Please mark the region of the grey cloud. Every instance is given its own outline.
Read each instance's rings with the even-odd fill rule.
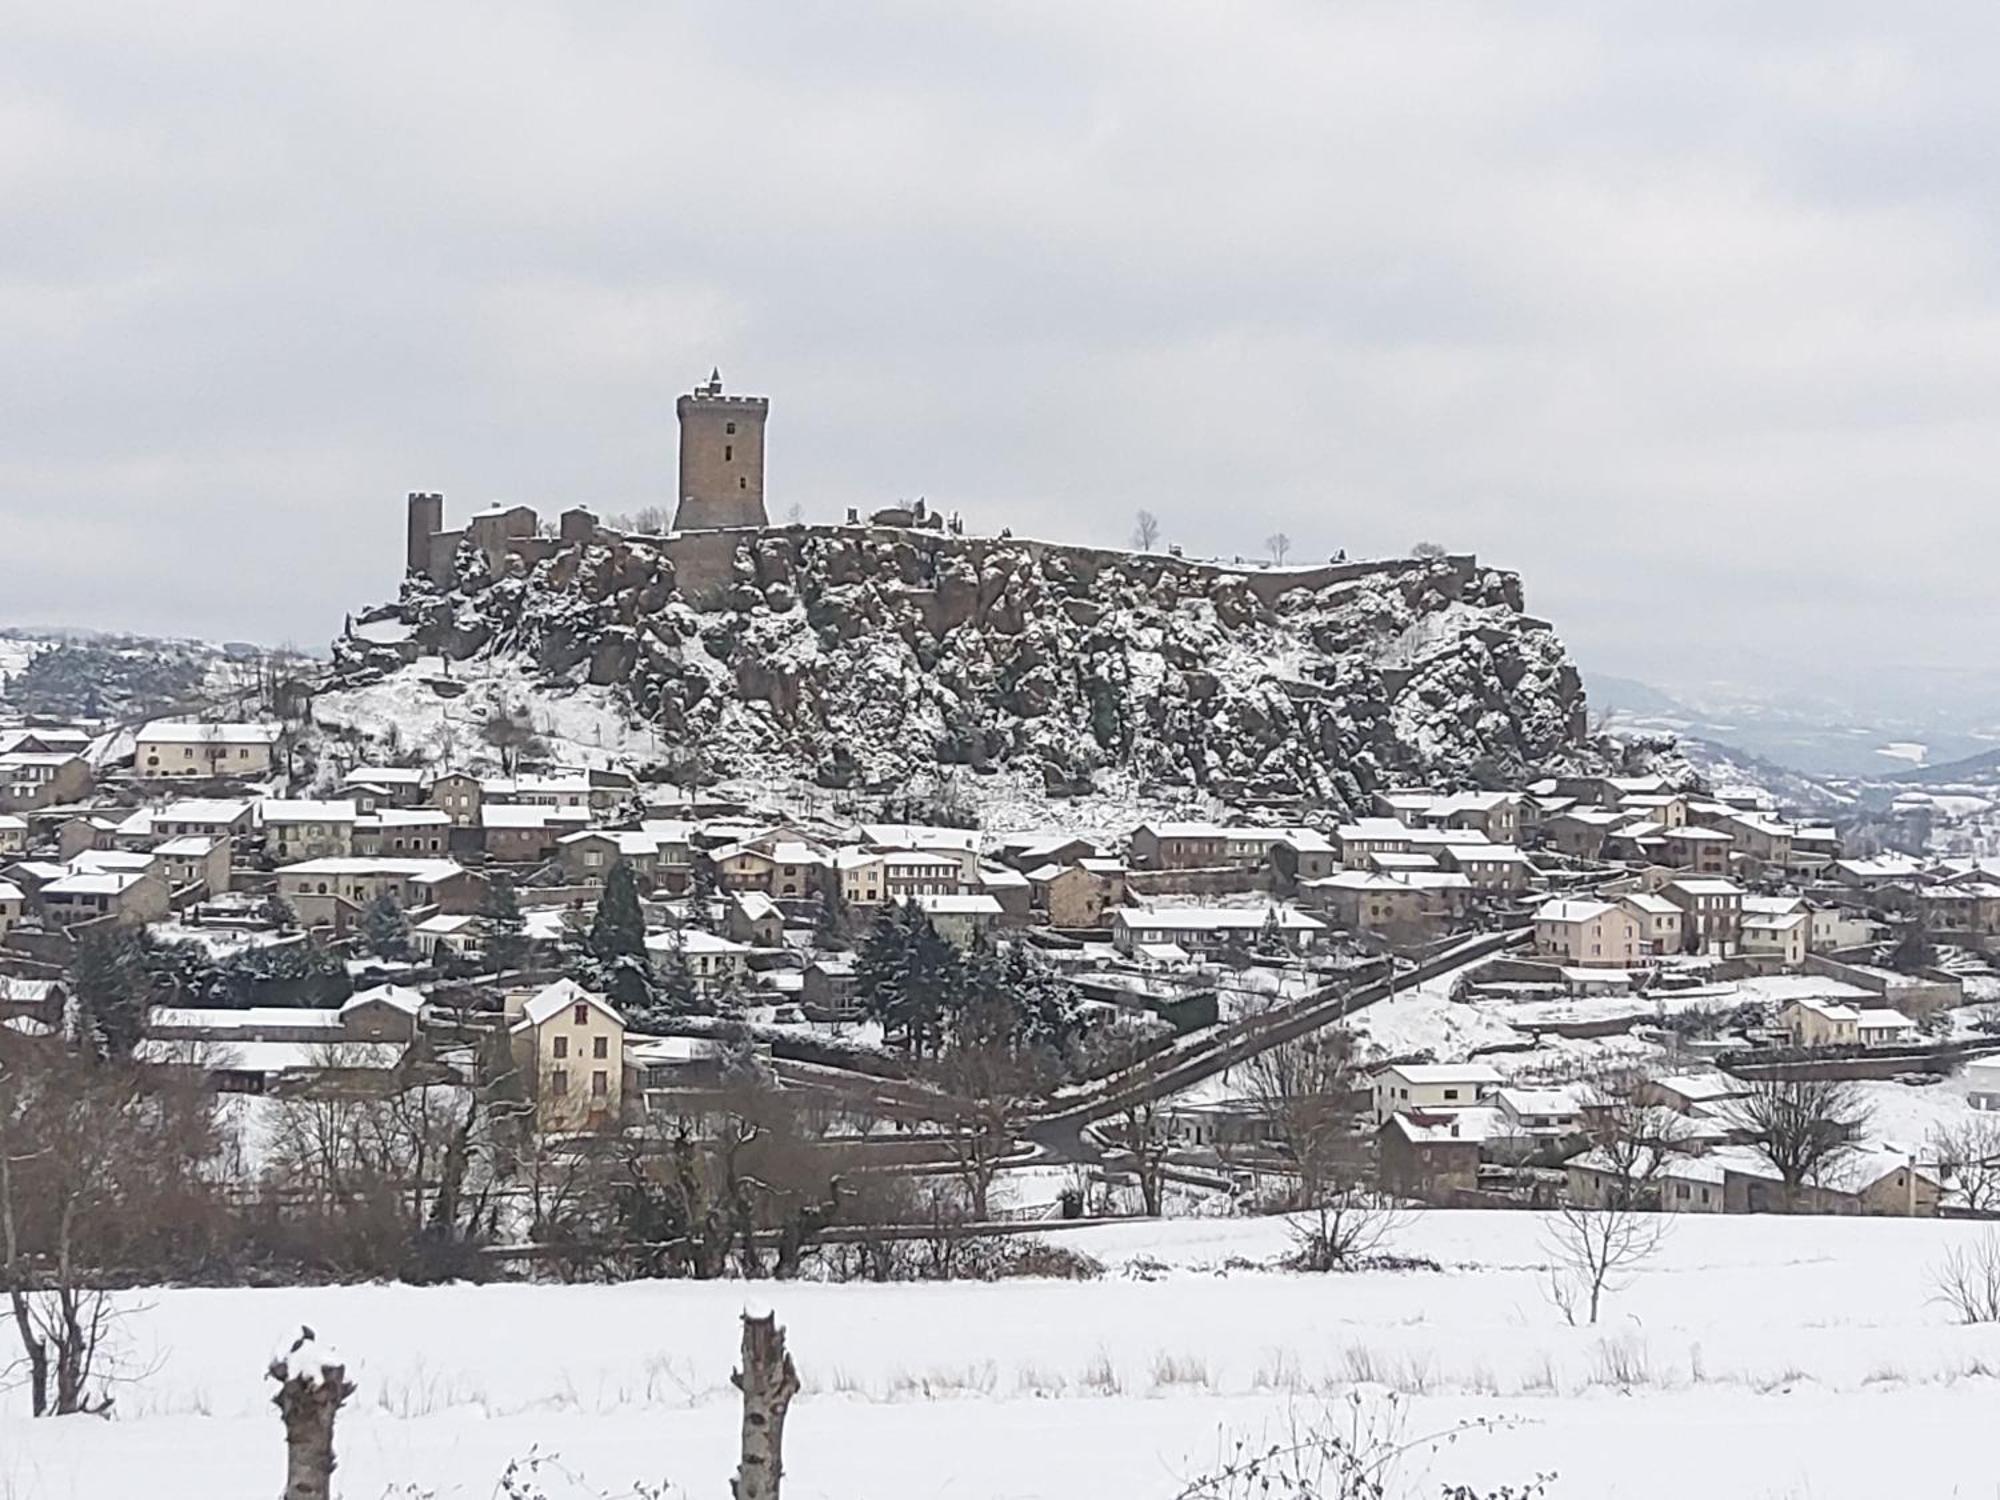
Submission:
[[[394,588],[402,491],[442,487],[458,512],[494,498],[626,508],[669,499],[673,394],[709,368],[773,395],[772,503],[820,517],[920,492],[983,525],[1120,542],[1143,504],[1189,549],[1248,554],[1281,526],[1305,553],[1398,551],[1431,537],[1516,567],[1586,661],[1640,676],[1875,676],[1985,664],[2000,368],[1992,174],[1994,19],[1852,6],[1225,5],[447,6],[271,10],[192,0],[186,6],[8,6],[0,91],[0,517],[13,563],[1,616],[269,638],[324,639],[345,609]]]

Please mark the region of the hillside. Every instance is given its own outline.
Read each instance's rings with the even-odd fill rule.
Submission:
[[[410,578],[398,603],[363,614],[336,645],[336,685],[322,719],[361,727],[405,717],[383,705],[423,694],[421,659],[470,664],[459,680],[504,666],[545,703],[602,688],[669,747],[696,747],[708,778],[759,775],[878,794],[954,771],[1060,797],[1122,785],[1164,796],[1292,797],[1347,811],[1391,779],[1463,784],[1584,761],[1582,684],[1553,628],[1524,614],[1519,578],[1464,558],[1270,571],[887,527],[791,528],[664,538],[625,537],[596,528],[587,540],[539,539],[492,559],[467,544],[447,585]]]

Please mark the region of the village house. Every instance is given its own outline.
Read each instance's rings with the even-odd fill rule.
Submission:
[[[1789,868],[1792,855],[1793,828],[1774,818],[1752,812],[1738,812],[1720,820],[1717,826],[1732,837],[1733,853],[1744,865],[1744,874],[1751,879],[1760,878],[1767,872],[1783,873]]]
[[[269,775],[281,729],[276,724],[161,720],[147,724],[136,732],[135,774],[150,779],[182,777],[256,779]]]
[[[1394,817],[1362,818],[1354,823],[1339,826],[1335,832],[1344,868],[1359,870],[1368,868],[1373,855],[1410,852],[1412,828]]]
[[[1963,1072],[1966,1099],[1971,1108],[1982,1111],[2000,1110],[2000,1058],[1978,1058],[1967,1062]]]
[[[1787,968],[1796,969],[1803,966],[1809,949],[1810,913],[1802,899],[1754,896],[1746,894],[1742,899],[1741,937],[1742,951],[1746,956],[1774,958]]]
[[[1031,922],[1034,905],[1034,888],[1027,875],[1004,865],[988,861],[981,863],[976,875],[976,888],[966,894],[982,894],[993,898],[1001,910],[1003,922],[1008,925],[1025,926]]]
[[[12,814],[0,813],[0,857],[19,856],[27,852],[29,827],[27,821]]]
[[[358,857],[436,857],[448,854],[451,848],[451,824],[448,815],[437,809],[384,807],[371,813],[364,812],[356,821],[352,835],[352,853]]]
[[[1274,862],[1288,858],[1292,866],[1293,878],[1300,881],[1327,877],[1342,864],[1340,852],[1332,842],[1316,830],[1304,828],[1287,828],[1272,831],[1277,835],[1271,842],[1268,857]],[[1286,853],[1282,855],[1277,852],[1281,847]]]
[[[1229,832],[1216,824],[1193,822],[1141,824],[1133,830],[1128,845],[1131,865],[1135,868],[1149,870],[1173,870],[1223,867],[1227,862]]]
[[[748,976],[748,945],[693,928],[683,928],[674,931],[649,934],[644,943],[655,967],[664,971],[678,957],[684,959],[696,992],[705,998],[712,998],[724,990],[740,986]]]
[[[622,1116],[625,1027],[621,1015],[606,999],[564,978],[523,1000],[517,1011],[510,1009],[509,1039],[516,1069],[534,1108],[537,1128],[544,1133],[561,1134],[614,1129]]]
[[[1687,952],[1716,957],[1732,956],[1740,950],[1743,890],[1727,879],[1681,876],[1667,883],[1658,893],[1681,908],[1683,915],[1684,945]]]
[[[1481,843],[1477,844],[1447,844],[1436,857],[1443,869],[1465,875],[1474,891],[1484,894],[1518,894],[1535,886],[1539,873],[1527,853],[1511,843]]]
[[[1488,1104],[1502,1083],[1500,1073],[1490,1065],[1475,1063],[1419,1064],[1392,1064],[1373,1073],[1370,1082],[1375,1123],[1382,1125],[1399,1112],[1423,1115],[1467,1109]]]
[[[476,914],[485,902],[486,880],[448,859],[378,857],[310,860],[278,869],[278,892],[306,926],[344,925],[358,916],[371,902],[386,894],[407,912],[432,907],[446,914]]]
[[[448,958],[472,959],[484,950],[484,919],[470,914],[441,914],[428,917],[411,927],[411,946],[420,957],[432,961]]]
[[[1859,990],[1853,991],[1854,1003],[1848,1003],[1846,996],[1799,997],[1791,1000],[1779,1011],[1779,1023],[1794,1048],[1811,1048],[1850,1046],[1884,1047],[1906,1042],[1916,1035],[1916,1024],[1902,1013],[1886,1007],[1862,1005],[1870,996]]]
[[[150,852],[162,867],[170,890],[176,893],[196,884],[204,886],[209,896],[225,894],[232,888],[232,848],[227,840],[211,836],[183,835],[161,842]]]
[[[854,1012],[856,1004],[855,956],[844,953],[819,953],[804,969],[800,994],[801,1002],[820,1014],[845,1016]]]
[[[766,843],[741,843],[722,846],[709,852],[722,888],[733,891],[758,890],[777,899],[802,899],[814,890],[820,873],[827,867],[827,856],[821,849],[799,840],[779,838]],[[964,858],[953,851],[935,853],[882,855],[884,887],[891,895],[904,893],[897,869],[944,872],[915,877],[928,882],[947,883],[954,892],[964,883]]]
[[[1576,808],[1543,820],[1541,831],[1545,843],[1559,853],[1573,859],[1595,861],[1604,857],[1606,839],[1613,829],[1630,819],[1625,815],[1609,810],[1593,808]]]
[[[353,801],[266,799],[256,805],[256,820],[262,825],[264,850],[279,862],[294,862],[304,859],[347,856],[353,853],[353,833],[359,812]]]
[[[481,846],[490,861],[514,864],[539,864],[555,855],[563,838],[582,829],[591,815],[587,808],[567,809],[544,804],[483,802],[477,816]]]
[[[1460,1111],[1434,1113],[1414,1112],[1395,1113],[1379,1125],[1376,1136],[1380,1178],[1384,1190],[1396,1196],[1436,1204],[1449,1204],[1457,1194],[1476,1192],[1483,1145],[1480,1135],[1466,1130]]]
[[[342,796],[357,803],[361,813],[374,813],[385,807],[413,808],[423,804],[429,781],[429,772],[423,768],[408,767],[361,766],[349,772],[342,781]]]
[[[484,785],[480,777],[467,772],[451,772],[436,777],[431,783],[428,796],[431,806],[446,813],[454,827],[477,827],[485,796]]]
[[[992,851],[1001,862],[1023,872],[1029,872],[1051,865],[1066,868],[1083,859],[1109,857],[1111,847],[1094,838],[1080,835],[1033,835],[1005,836],[992,846]]]
[[[1327,933],[1325,924],[1289,906],[1221,907],[1124,907],[1112,913],[1113,945],[1128,957],[1141,947],[1175,946],[1191,955],[1206,957],[1253,950],[1268,930],[1282,946],[1292,952],[1309,951],[1321,944]]]
[[[165,868],[146,856],[122,856],[141,860],[138,865],[108,863],[120,855],[90,852],[73,861],[69,872],[41,886],[35,897],[49,924],[66,927],[106,918],[122,925],[136,925],[162,920],[168,915],[171,903]]]
[[[1632,917],[1636,925],[1640,955],[1649,956],[1680,953],[1684,946],[1683,915],[1679,906],[1659,895],[1647,892],[1633,892],[1618,897],[1618,905]]]
[[[187,836],[209,836],[233,842],[239,837],[249,838],[256,805],[248,799],[193,798],[174,801],[158,809],[139,809],[119,824],[114,838],[121,847],[146,848],[164,838]]]
[[[940,934],[960,949],[970,949],[997,924],[1003,914],[995,897],[982,894],[918,895],[904,898],[923,911]]]
[[[22,922],[26,907],[26,895],[18,885],[0,878],[0,939],[4,937]]]
[[[1535,951],[1579,967],[1629,967],[1641,957],[1639,926],[1633,912],[1611,902],[1585,899],[1557,899],[1545,903],[1534,913]]]
[[[761,891],[747,890],[735,893],[726,904],[726,935],[733,940],[758,947],[777,948],[782,944],[784,932],[784,915],[770,896]]]
[[[71,751],[15,751],[0,755],[0,813],[24,813],[76,801],[89,793],[94,779],[89,761]]]
[[[1578,1134],[1583,1124],[1582,1104],[1574,1090],[1560,1087],[1544,1088],[1501,1087],[1493,1095],[1492,1102],[1499,1116],[1499,1127],[1495,1134],[1519,1147],[1538,1147],[1555,1144]]]

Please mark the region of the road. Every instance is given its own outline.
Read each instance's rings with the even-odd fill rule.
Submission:
[[[1383,1000],[1529,939],[1529,928],[1479,935],[1454,946],[1404,974],[1350,989],[1338,982],[1293,1005],[1263,1013],[1218,1030],[1204,1045],[1161,1059],[1150,1059],[1110,1079],[1079,1100],[1045,1111],[1026,1124],[1022,1134],[1055,1160],[1085,1164],[1102,1163],[1105,1154],[1084,1134],[1085,1127],[1138,1105],[1178,1093],[1271,1048],[1309,1034]]]

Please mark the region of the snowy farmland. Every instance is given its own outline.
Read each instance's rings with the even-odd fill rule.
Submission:
[[[883,1286],[658,1282],[614,1287],[491,1287],[159,1292],[135,1299],[130,1354],[152,1372],[120,1393],[116,1420],[27,1421],[13,1392],[0,1425],[0,1494],[18,1500],[134,1495],[230,1500],[276,1492],[283,1450],[262,1367],[303,1322],[344,1351],[359,1391],[341,1421],[339,1494],[489,1497],[509,1459],[544,1455],[536,1480],[549,1500],[616,1494],[668,1480],[684,1495],[725,1495],[738,1417],[729,1378],[740,1308],[766,1299],[788,1326],[805,1387],[788,1424],[788,1496],[902,1500],[939,1496],[1167,1500],[1236,1437],[1270,1440],[1354,1390],[1385,1417],[1395,1391],[1411,1436],[1479,1417],[1502,1424],[1404,1464],[1400,1494],[1434,1496],[1445,1481],[1492,1485],[1557,1470],[1551,1496],[1598,1500],[1684,1500],[1687,1495],[1873,1500],[1885,1495],[1992,1496],[1999,1468],[1986,1418],[2000,1392],[2000,1327],[1956,1328],[1929,1298],[1926,1268],[1978,1227],[1917,1221],[1738,1218],[1679,1219],[1661,1256],[1610,1301],[1602,1328],[1567,1328],[1541,1292],[1541,1230],[1531,1214],[1431,1213],[1412,1222],[1397,1248],[1435,1258],[1444,1270],[1307,1278],[1242,1268],[1284,1250],[1276,1221],[1210,1220],[1085,1230],[1064,1238],[1107,1264],[1103,1281]]]

